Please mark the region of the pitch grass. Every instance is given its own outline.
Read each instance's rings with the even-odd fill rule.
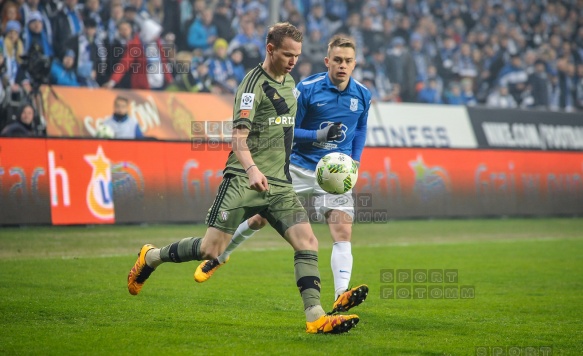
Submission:
[[[227,265],[205,284],[196,284],[192,279],[195,263],[162,265],[152,276],[138,297],[127,293],[126,275],[133,264],[140,246],[146,242],[164,245],[185,236],[201,235],[205,227],[188,225],[6,228],[0,229],[0,354],[69,355],[86,354],[136,354],[155,355],[178,354],[250,354],[432,355],[473,355],[478,347],[552,347],[552,354],[577,355],[583,353],[583,258],[583,219],[521,219],[509,220],[397,221],[386,224],[354,226],[354,264],[353,283],[368,283],[371,291],[366,302],[354,310],[362,318],[358,327],[344,335],[309,335],[304,332],[304,319],[294,277],[291,249],[269,229],[265,229],[244,244]],[[475,299],[439,300],[418,299],[402,300],[381,298],[381,287],[393,285],[381,282],[381,269],[458,269],[460,285],[474,285]],[[317,225],[313,228],[320,239],[320,264],[323,285],[322,298],[325,309],[330,309],[333,297],[329,259],[331,246],[325,226]]]

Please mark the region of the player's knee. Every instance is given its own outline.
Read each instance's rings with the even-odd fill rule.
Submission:
[[[267,219],[264,218],[259,215],[256,215],[251,218],[250,218],[248,223],[250,228],[254,230],[258,230],[261,229],[267,225]]]
[[[335,229],[331,232],[332,238],[334,242],[350,242],[351,240],[351,228],[338,228],[340,229]]]
[[[305,240],[306,249],[309,250],[317,251],[318,249],[318,241],[314,234],[310,235],[308,235]]]

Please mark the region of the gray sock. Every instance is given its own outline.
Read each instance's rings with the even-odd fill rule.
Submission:
[[[201,256],[200,247],[202,238],[189,237],[183,239],[179,241],[163,247],[160,250],[160,257],[163,262],[170,262],[179,263],[186,262],[194,260],[202,260]]]
[[[156,268],[161,264],[164,262],[161,259],[160,253],[161,249],[157,248],[149,250],[146,254],[145,259],[147,265],[155,269]]]

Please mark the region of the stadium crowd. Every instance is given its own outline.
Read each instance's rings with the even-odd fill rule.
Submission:
[[[371,89],[375,101],[438,103],[460,105],[482,105],[507,108],[531,108],[570,112],[583,110],[583,0],[292,0],[282,0],[279,9],[279,20],[293,23],[306,34],[300,61],[292,74],[298,80],[323,70],[328,38],[337,33],[345,33],[356,40],[358,67],[353,76]],[[41,84],[50,83],[57,85],[223,93],[233,93],[247,71],[264,58],[264,40],[269,18],[269,0],[3,0],[1,4],[0,71],[1,75],[0,100],[5,113],[27,98]]]

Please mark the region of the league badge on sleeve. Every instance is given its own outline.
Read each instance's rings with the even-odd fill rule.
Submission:
[[[253,105],[255,93],[243,93],[241,97],[241,101],[240,108],[242,110],[248,110],[253,109]]]

